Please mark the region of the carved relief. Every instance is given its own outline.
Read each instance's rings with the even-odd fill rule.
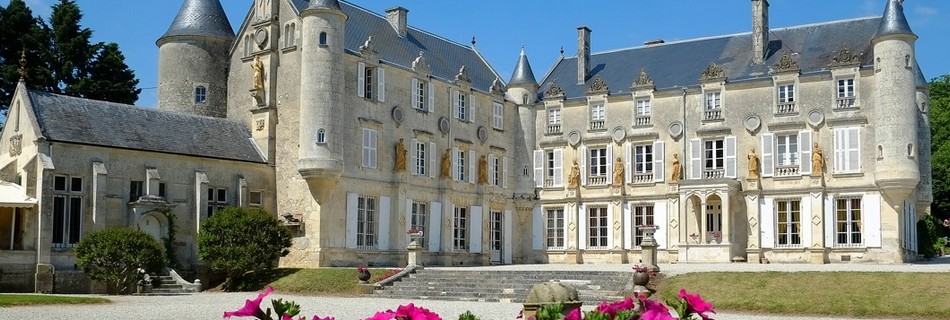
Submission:
[[[372,36],[369,36],[367,40],[364,43],[364,44],[359,47],[361,54],[370,53],[377,53],[374,47],[374,45],[372,41]]]
[[[795,72],[800,71],[799,65],[797,61],[790,56],[789,51],[785,51],[785,52],[779,62],[774,65],[771,71],[773,74],[776,73]]]
[[[713,62],[708,65],[708,66],[701,74],[700,80],[703,81],[725,79],[725,73],[723,69],[715,63]]]
[[[861,63],[861,59],[860,55],[852,52],[846,43],[837,51],[837,53],[832,59],[832,63],[828,66],[837,67],[841,67],[852,66],[857,65]]]
[[[256,131],[263,131],[265,128],[265,120],[263,119],[259,119],[255,121],[255,125]]]
[[[460,69],[458,73],[455,77],[455,83],[462,82],[470,83],[471,81],[465,66],[463,65]]]
[[[546,98],[551,97],[559,97],[564,96],[564,92],[563,91],[557,83],[555,80],[547,91],[545,91],[544,95]]]
[[[496,78],[493,82],[489,90],[491,94],[503,94],[505,93],[505,89],[501,79],[497,77]]]
[[[22,152],[22,135],[15,135],[10,138],[9,154],[12,156],[17,156],[21,154]]]
[[[588,94],[600,93],[604,93],[609,92],[609,89],[607,85],[598,75],[594,79],[589,87],[588,92]]]
[[[413,70],[419,73],[431,73],[431,68],[426,62],[423,51],[420,51],[418,57],[413,61],[412,66]]]
[[[635,88],[650,88],[655,87],[654,81],[652,79],[645,71],[642,67],[639,74],[637,79],[632,86]]]

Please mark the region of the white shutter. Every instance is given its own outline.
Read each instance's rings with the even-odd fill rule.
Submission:
[[[477,167],[476,165],[478,160],[477,157],[478,156],[474,150],[469,150],[469,160],[468,177],[469,183],[474,184],[478,181],[476,179],[477,173]]]
[[[733,178],[733,179],[737,177],[737,161],[736,156],[737,152],[736,147],[736,136],[726,136],[724,141],[725,161],[725,178]]]
[[[544,175],[543,177],[544,165],[544,150],[534,150],[534,175],[535,183],[537,188],[543,187]]]
[[[562,227],[564,237],[563,238],[563,249],[567,249],[570,248],[569,239],[570,241],[570,217],[574,215],[570,210],[570,205],[563,205],[562,209],[563,215],[563,229]]]
[[[357,79],[358,77],[357,93],[358,97],[363,98],[365,95],[365,75],[366,67],[364,62],[358,62],[358,68]]]
[[[489,154],[487,158],[488,166],[488,184],[492,186],[496,186],[497,187],[500,182],[495,180],[495,176],[497,172],[498,168],[495,161],[496,157],[494,154]]]
[[[377,100],[380,102],[385,102],[386,98],[385,69],[381,67],[377,67],[377,77],[378,81],[377,90]]]
[[[630,203],[626,202],[622,204],[622,223],[624,243],[623,244],[623,249],[634,249],[634,244],[633,242],[634,234],[633,232],[635,227],[633,224],[634,220],[633,220],[631,207]]]
[[[624,151],[625,155],[624,159],[625,169],[625,179],[626,183],[632,183],[633,172],[632,159],[633,155],[632,154],[632,145],[629,141],[624,144]]]
[[[863,196],[862,200],[861,217],[861,231],[865,247],[871,247],[878,248],[882,246],[881,232],[881,196],[878,194],[868,194]]]
[[[654,236],[658,245],[658,249],[667,249],[667,228],[669,224],[667,214],[667,201],[661,200],[654,203],[654,223],[657,227]]]
[[[812,197],[809,195],[802,197],[800,209],[800,221],[802,236],[802,246],[806,248],[810,247],[812,244],[812,227],[811,218],[813,214],[812,211]]]
[[[474,253],[482,253],[482,223],[483,225],[482,216],[483,216],[482,212],[483,208],[479,206],[471,206],[470,209],[469,230],[469,252]]]
[[[435,88],[434,81],[429,81],[428,86],[428,111],[430,112],[434,112],[435,104]]]
[[[703,156],[702,151],[702,141],[699,139],[690,139],[690,163],[689,170],[690,174],[689,179],[694,180],[698,180],[702,179],[703,166],[702,161]]]
[[[428,248],[430,252],[437,252],[441,251],[441,238],[442,216],[442,205],[438,202],[430,202],[429,205],[430,212],[429,213],[429,217],[428,230],[423,231],[428,234],[428,239],[429,243]]]
[[[847,135],[846,133],[846,129],[834,129],[834,154],[835,158],[834,167],[834,172],[841,172],[846,170],[846,143],[845,139]]]
[[[391,201],[390,197],[380,197],[379,209],[378,232],[378,250],[390,250],[390,232],[391,210]]]
[[[505,210],[503,217],[503,233],[502,238],[503,246],[502,244],[503,257],[502,262],[505,264],[512,264],[512,236],[513,232],[512,223],[513,215],[511,210]]]
[[[415,109],[419,109],[419,104],[418,106],[420,96],[419,95],[419,80],[415,78],[411,78],[411,87],[410,91],[411,93],[411,100],[412,98],[410,105]]]
[[[800,169],[800,174],[804,176],[810,175],[812,172],[812,163],[811,159],[812,155],[812,131],[800,131],[798,140],[800,153],[799,155]]]
[[[761,242],[760,246],[763,248],[775,248],[775,198],[763,198],[760,201],[760,210],[759,214],[760,218],[760,224]]]
[[[409,150],[410,155],[409,157],[410,161],[407,165],[407,169],[411,175],[418,175],[417,163],[418,161],[417,155],[418,151],[418,139],[411,139],[410,144],[410,152]]]
[[[453,113],[453,116],[458,119],[462,119],[462,116],[459,111],[460,100],[459,99],[459,91],[457,90],[452,90],[451,93],[451,97]]]
[[[508,187],[509,164],[509,158],[507,157],[503,157],[502,181],[502,188],[507,189]]]
[[[429,159],[428,171],[430,178],[436,178],[440,171],[440,168],[438,164],[440,157],[438,152],[436,143],[430,141],[429,148],[426,154]]]
[[[770,177],[774,176],[775,158],[774,135],[770,133],[766,133],[761,135],[760,140],[761,138],[761,172],[762,177]]]
[[[579,155],[578,157],[580,161],[580,186],[587,186],[587,165],[586,167],[588,155],[586,146],[581,146],[579,150]]]
[[[831,248],[834,247],[836,235],[835,234],[835,226],[836,222],[835,218],[834,207],[835,206],[833,197],[829,195],[824,198],[825,203],[824,208],[825,212],[824,216],[825,238],[825,247]]]
[[[607,163],[606,168],[607,184],[612,186],[613,180],[613,166],[614,162],[613,153],[613,143],[609,143],[606,147],[606,153]]]
[[[654,176],[654,182],[660,183],[664,182],[666,173],[665,172],[665,145],[664,141],[659,140],[654,142],[653,146],[654,160],[653,168]]]
[[[860,140],[860,128],[856,127],[847,129],[847,145],[848,171],[858,171],[861,169]]]
[[[357,219],[358,194],[354,193],[347,193],[346,202],[346,217],[345,224],[346,228],[345,243],[345,247],[353,249],[357,247],[357,227],[358,223]]]
[[[542,209],[540,206],[536,206],[533,208],[532,219],[532,250],[543,250],[544,246],[543,242],[545,235],[543,234],[544,226],[544,219]]]
[[[458,166],[461,159],[460,159],[459,155],[459,151],[457,147],[452,147],[451,151],[452,153],[452,161],[451,170],[452,176],[454,181],[460,181]]]
[[[412,228],[412,213],[413,199],[406,199],[405,216],[405,230],[407,231]],[[405,235],[405,242],[407,245],[411,242],[411,238],[407,232]],[[428,235],[429,232],[427,228],[422,231]]]
[[[587,238],[587,218],[586,205],[581,203],[578,207],[578,212],[574,215],[577,219],[578,233],[578,249],[583,250],[587,248],[588,239]]]
[[[607,212],[607,249],[610,250],[614,249],[614,231],[613,227],[614,219],[614,206],[613,202],[608,203]]]
[[[475,106],[475,102],[472,95],[467,95],[466,98],[466,116],[464,120],[471,122],[475,117],[474,118]]]
[[[563,156],[563,148],[557,148],[553,150],[554,164],[553,173],[554,171],[553,182],[554,187],[563,187],[564,181]]]
[[[370,160],[371,168],[378,168],[378,158],[377,154],[378,146],[378,136],[376,130],[370,130]]]

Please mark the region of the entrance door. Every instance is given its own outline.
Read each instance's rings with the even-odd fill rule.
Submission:
[[[491,211],[490,216],[489,241],[490,257],[492,264],[502,264],[503,233],[503,214],[499,211]]]
[[[138,225],[138,229],[154,237],[156,240],[161,241],[162,239],[162,233],[161,224],[159,220],[155,216],[151,215],[147,215],[139,219]]]

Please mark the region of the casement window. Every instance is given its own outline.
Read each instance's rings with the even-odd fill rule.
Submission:
[[[284,47],[292,47],[296,45],[296,23],[285,23],[283,38],[284,38]]]
[[[412,77],[410,91],[412,95],[411,100],[411,104],[414,109],[430,112],[434,112],[434,95],[435,91],[433,82]]]
[[[207,102],[207,88],[204,86],[196,86],[194,92],[194,96],[196,105],[197,104],[199,104]]]
[[[860,135],[860,127],[850,127],[848,128],[838,128],[834,129],[834,173],[843,173],[860,172],[861,168]]]
[[[470,97],[466,94],[457,90],[453,90],[454,114],[455,118],[464,121],[469,121],[471,117],[469,105],[471,104]]]
[[[474,184],[476,183],[477,171],[476,164],[478,163],[477,152],[467,149],[470,147],[466,145],[462,147],[452,147],[451,151],[452,159],[452,166],[451,168],[453,180],[459,182],[466,182]]]
[[[319,129],[316,136],[316,143],[319,144],[326,144],[326,130],[324,129]]]
[[[422,231],[422,237],[417,241],[423,248],[427,247],[429,231],[427,228],[428,220],[428,208],[426,202],[420,202],[412,201],[410,209],[410,214],[409,229],[413,229]]]
[[[608,249],[608,230],[610,227],[608,224],[608,207],[589,207],[588,210],[588,235],[587,233],[588,248],[595,249]]]
[[[357,96],[369,100],[376,100],[381,102],[385,101],[385,69],[381,67],[368,66],[363,62],[359,62],[357,68],[357,83]]]
[[[453,250],[458,251],[467,251],[469,247],[468,238],[468,208],[455,205],[453,215]]]
[[[723,226],[722,213],[722,205],[721,201],[717,200],[715,201],[711,201],[706,204],[706,218],[705,229],[709,235],[707,239],[712,241],[715,237],[714,233],[719,232],[720,238],[722,235]]]
[[[634,224],[630,227],[634,228],[635,234],[635,246],[640,248],[643,238],[643,232],[638,226],[651,226],[656,225],[654,217],[654,204],[645,204],[643,205],[633,205],[633,214]]]
[[[130,181],[129,202],[134,202],[138,200],[142,196],[145,194],[144,183],[143,181]]]
[[[633,147],[634,153],[634,161],[633,165],[635,174],[645,174],[653,172],[654,159],[653,158],[653,144],[647,144],[645,145],[637,145]]]
[[[610,163],[610,160],[607,154],[607,149],[604,145],[599,147],[594,147],[590,148],[588,152],[589,156],[588,167],[589,165],[589,177],[600,177],[609,175],[608,168],[608,163]]]
[[[492,127],[497,130],[504,130],[504,105],[500,103],[495,102],[493,105],[493,118]]]
[[[727,178],[732,179],[736,178],[737,165],[736,152],[736,145],[737,141],[735,136],[727,136],[723,138],[716,138],[703,140],[699,139],[694,139],[690,140],[689,157],[690,162],[689,179],[714,179]]]
[[[455,158],[455,171],[456,181],[464,181],[467,179],[466,160],[467,162],[466,155],[467,151],[463,150],[457,149]]]
[[[797,199],[793,200],[780,200],[776,201],[776,245],[779,247],[799,247],[802,245],[801,236],[801,201]]]
[[[725,160],[724,139],[716,139],[714,140],[708,140],[704,141],[704,157],[705,163],[704,167],[706,171],[722,171],[725,167]]]
[[[375,68],[371,67],[363,67],[363,80],[362,85],[364,89],[362,97],[366,99],[373,99],[374,95],[374,86],[375,88],[374,78]]]
[[[256,207],[258,208],[263,206],[263,192],[261,191],[250,191],[248,194],[248,206],[252,207]]]
[[[412,147],[412,152],[413,160],[411,164],[413,172],[416,175],[425,176],[429,174],[428,172],[429,168],[427,167],[429,156],[426,143],[413,139],[411,149]]]
[[[641,116],[648,116],[652,115],[651,102],[651,100],[647,99],[638,99],[636,102],[636,116],[640,117]]]
[[[813,145],[812,144],[812,133],[809,129],[795,133],[783,133],[779,134],[765,133],[761,134],[760,162],[761,168],[761,173],[763,177],[783,177],[803,175],[810,175],[812,171],[812,164],[811,157]]]
[[[53,231],[52,248],[70,248],[80,241],[82,231],[83,217],[83,179],[79,177],[61,176],[54,176],[53,201]]]
[[[563,175],[563,148],[556,148],[545,150],[536,150],[534,154],[534,163],[536,187],[562,187],[564,178]]]
[[[546,247],[550,250],[562,250],[566,248],[565,222],[566,220],[563,208],[550,208],[546,210],[545,216],[546,226],[545,224],[546,231],[545,235],[546,239]]]
[[[856,95],[855,78],[848,78],[844,79],[837,79],[837,100],[836,109],[843,109],[852,108],[856,106]]]
[[[561,122],[561,109],[559,108],[552,108],[547,110],[548,122],[549,125],[558,124],[562,123]]]
[[[707,92],[705,95],[705,110],[718,110],[722,108],[722,99],[720,90],[713,92]]]
[[[598,130],[605,129],[605,103],[598,103],[590,105],[590,112],[589,116],[590,122],[590,130]]]
[[[356,244],[358,249],[376,249],[377,243],[377,229],[376,225],[378,209],[377,204],[377,198],[360,195],[357,200],[357,215]]]
[[[849,197],[845,198],[835,198],[835,245],[844,247],[853,246],[862,246],[862,198],[858,197]]]
[[[795,84],[788,84],[786,85],[781,85],[777,87],[778,95],[778,102],[781,104],[787,104],[796,102],[795,95]]]
[[[228,192],[226,188],[207,188],[207,213],[209,218],[215,213],[222,210],[228,206]]]
[[[791,135],[780,135],[776,136],[776,166],[799,166],[799,155],[798,134],[793,134]]]
[[[501,159],[493,154],[489,154],[487,159],[488,163],[489,177],[489,184],[496,187],[503,187],[502,182],[503,182],[502,171],[503,167],[501,161]]]
[[[377,169],[377,131],[372,129],[364,128],[362,130],[362,167],[364,168]]]

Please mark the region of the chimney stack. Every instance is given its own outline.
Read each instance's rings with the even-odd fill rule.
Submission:
[[[577,66],[578,70],[577,74],[578,84],[586,83],[590,70],[589,66],[590,54],[590,41],[591,29],[585,26],[580,26],[577,28],[578,32],[578,39]]]
[[[408,9],[398,6],[386,10],[387,19],[392,26],[400,37],[406,37],[407,33],[407,21]]]
[[[753,62],[756,64],[763,64],[765,60],[769,44],[769,14],[768,10],[769,6],[768,0],[752,0],[753,10],[753,28],[752,32],[753,52]]]

